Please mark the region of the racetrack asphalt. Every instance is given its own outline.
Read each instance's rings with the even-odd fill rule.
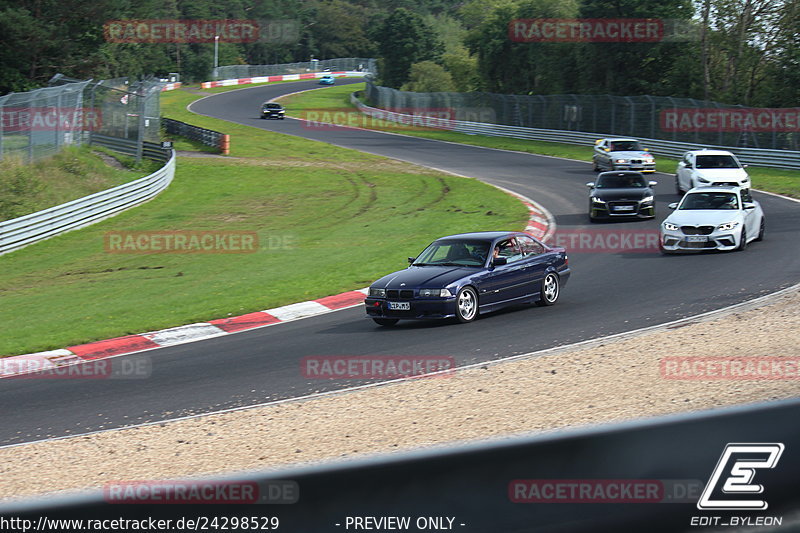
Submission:
[[[470,324],[402,322],[395,328],[378,328],[358,307],[268,327],[127,356],[148,359],[153,371],[147,379],[116,380],[66,379],[44,380],[0,379],[0,402],[5,406],[0,435],[0,445],[82,433],[268,402],[352,386],[363,382],[304,379],[300,361],[307,356],[453,356],[459,365],[501,358],[662,323],[735,304],[795,284],[800,278],[800,244],[796,237],[800,214],[799,203],[769,195],[754,193],[767,215],[767,238],[742,252],[662,257],[657,251],[620,253],[612,251],[570,252],[571,278],[555,307],[521,307],[487,315]],[[656,220],[589,224],[586,216],[588,193],[585,184],[596,176],[588,163],[353,129],[309,127],[297,120],[268,121],[257,118],[261,102],[290,92],[317,87],[314,81],[261,86],[215,95],[192,104],[191,111],[231,121],[408,161],[475,178],[510,189],[536,200],[554,215],[559,231],[652,233],[668,213],[667,204],[678,200],[671,175],[656,174]],[[413,256],[417,249],[402,252]]]

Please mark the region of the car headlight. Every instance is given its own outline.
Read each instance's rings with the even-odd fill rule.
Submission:
[[[677,231],[679,228],[679,226],[675,224],[667,222],[664,222],[663,225],[664,229],[671,231]]]
[[[702,177],[698,177],[698,182],[703,183],[710,183],[710,181]]]
[[[369,292],[369,296],[374,297],[384,298],[386,295],[386,289],[374,288],[370,287]]]
[[[606,202],[601,199],[597,197],[592,197],[592,202],[598,204],[605,204]]]
[[[654,199],[654,198],[652,195],[644,197],[641,201],[643,203],[652,203]]]
[[[421,289],[419,293],[420,297],[451,297],[452,293],[447,289]]]
[[[738,226],[739,222],[734,221],[732,222],[724,223],[718,226],[717,229],[721,231],[726,231],[731,230]]]
[[[647,163],[652,163],[654,162],[654,158],[650,157],[647,157],[643,158],[643,161]]]
[[[622,164],[628,163],[630,161],[627,159],[615,159],[615,163]]]

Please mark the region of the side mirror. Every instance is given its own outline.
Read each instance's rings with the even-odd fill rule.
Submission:
[[[417,258],[413,257],[408,257],[407,259],[409,264],[412,264],[415,260]]]
[[[648,184],[649,187],[653,187],[657,185],[659,183],[656,181],[649,181]]]
[[[593,188],[595,187],[595,183],[593,182],[587,182],[586,185],[589,188]]]
[[[751,202],[744,202],[743,204],[743,208],[746,210],[755,209],[756,206],[755,203]]]
[[[493,259],[492,264],[495,266],[499,266],[506,265],[507,263],[507,258],[505,257],[498,257]]]
[[[675,203],[670,203],[668,206],[669,209],[674,210],[677,208],[678,204],[677,202],[673,202]]]
[[[603,142],[603,139],[599,139],[595,141],[595,145],[598,145]]]

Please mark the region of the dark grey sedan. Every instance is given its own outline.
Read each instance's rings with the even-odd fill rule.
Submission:
[[[629,171],[619,171],[617,172],[604,172],[598,175],[596,181],[585,184],[590,188],[589,201],[589,215],[590,221],[594,222],[600,219],[627,218],[655,218],[654,191],[652,187],[657,186],[657,181],[647,181],[641,173]]]

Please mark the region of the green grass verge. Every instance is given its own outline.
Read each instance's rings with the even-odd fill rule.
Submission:
[[[58,205],[143,177],[157,169],[150,161],[136,166],[134,159],[99,148],[83,146],[67,148],[51,157],[29,164],[12,157],[7,157],[0,162],[0,221],[11,219]],[[116,160],[115,164],[124,168],[116,168],[103,160]]]
[[[592,153],[591,147],[561,143],[556,143],[477,135],[471,135],[440,130],[416,131],[394,125],[387,122],[365,121],[359,124],[367,128],[404,134],[426,138],[493,148],[518,151],[590,162]],[[332,87],[329,91],[312,91],[284,97],[281,101],[287,109],[287,113],[301,113],[308,110],[355,108],[350,102],[350,93],[365,89],[362,84]],[[800,171],[752,166],[748,168],[754,188],[800,198]],[[658,156],[657,161],[657,171],[674,175],[678,160]]]
[[[186,113],[183,107],[199,95],[176,91],[164,94],[164,115],[232,135],[233,158],[179,158],[175,180],[165,192],[146,204],[85,229],[69,233],[0,257],[0,317],[8,334],[0,337],[0,354],[7,355],[57,348],[101,339],[246,313],[360,288],[388,272],[406,266],[405,259],[439,236],[464,231],[523,228],[527,212],[519,201],[477,180],[455,177],[379,157]],[[126,254],[106,252],[104,238],[108,232],[151,232],[209,230],[227,232],[256,232],[260,246],[254,253],[149,253]]]

